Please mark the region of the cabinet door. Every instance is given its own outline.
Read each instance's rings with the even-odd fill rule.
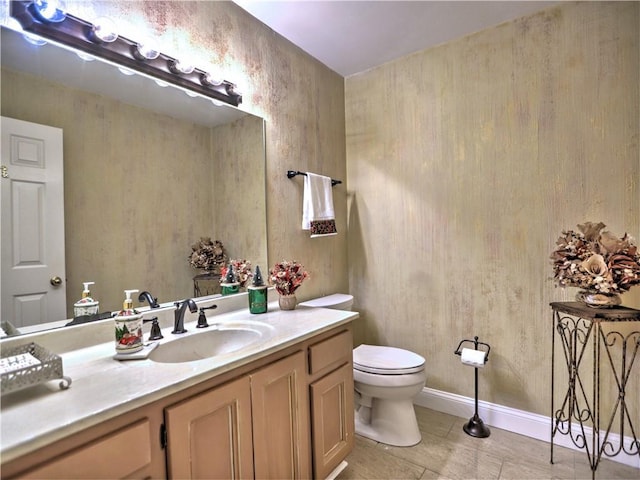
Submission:
[[[148,468],[151,462],[151,442],[150,423],[148,419],[144,419],[128,427],[117,431],[96,440],[85,446],[54,459],[35,469],[17,476],[22,479],[114,479],[134,476],[138,478],[149,476]]]
[[[308,478],[310,474],[310,461],[309,406],[305,372],[305,357],[301,351],[284,359],[269,365],[251,375],[251,393],[253,409],[254,459],[255,478],[264,479],[291,479]]]
[[[351,364],[347,363],[338,369],[313,383],[310,388],[311,392],[312,425],[314,478],[319,479],[327,477],[353,449],[354,439],[354,429],[353,370]]]
[[[167,430],[167,453],[169,478],[182,479],[226,479],[253,478],[253,466],[251,420],[250,379],[246,376],[165,409],[165,418]]]

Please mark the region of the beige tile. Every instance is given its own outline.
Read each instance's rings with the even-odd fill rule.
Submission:
[[[346,469],[342,471],[337,480],[364,479],[420,479],[425,469],[421,466],[402,459],[392,455],[379,448],[376,443],[358,436],[356,436],[355,446],[354,450],[347,458],[348,465]]]
[[[481,478],[492,478],[497,479],[499,476],[502,460],[489,452],[485,452],[447,441],[428,433],[423,433],[422,442],[413,447],[393,447],[380,444],[380,448],[393,455],[404,459],[412,463],[422,465],[439,475],[454,479]]]
[[[558,446],[554,446],[554,464],[550,463],[550,443],[491,427],[491,436],[482,439],[469,436],[461,428],[468,420],[416,406],[416,414],[423,438],[418,445],[411,447],[392,447],[357,436],[355,450],[347,459],[349,466],[338,478],[342,480],[353,479],[381,479],[418,478],[422,480],[441,479],[498,479],[502,480],[591,479],[591,472],[585,453]],[[640,470],[607,459],[600,463],[596,476],[596,480],[640,480]]]
[[[519,461],[509,460],[505,460],[502,466],[502,470],[500,474],[500,480],[523,480],[562,479],[574,479],[574,469],[572,464],[564,463],[558,463],[552,464],[548,463],[544,464],[537,461],[532,461],[522,457]]]
[[[475,438],[465,433],[462,427],[469,420],[459,419],[446,438],[452,442],[483,451],[487,451],[504,459],[517,462],[522,458],[526,458],[544,465],[549,464],[551,458],[550,443],[490,426],[490,436],[486,438]],[[573,466],[574,450],[555,445],[554,450],[554,464],[561,464]]]
[[[604,459],[599,463],[595,477],[598,480],[608,480],[612,479],[621,480],[640,480],[640,470],[608,459]],[[586,452],[575,451],[575,478],[580,480],[593,478]]]
[[[416,406],[415,408],[416,416],[420,430],[424,432],[428,432],[433,435],[441,437],[446,437],[455,423],[458,417],[457,417],[425,408]]]
[[[446,477],[430,470],[426,468],[420,480],[438,480],[447,479],[450,477]]]

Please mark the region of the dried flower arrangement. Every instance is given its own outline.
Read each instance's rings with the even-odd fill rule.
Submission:
[[[238,283],[240,284],[240,287],[245,287],[247,283],[253,276],[252,267],[250,262],[244,259],[241,260],[238,259],[234,260],[230,260],[229,263],[221,268],[221,274],[220,283],[224,283],[228,270],[230,265],[234,272]]]
[[[275,286],[276,291],[281,295],[293,295],[295,292],[309,275],[301,264],[294,261],[289,261],[283,260],[283,261],[275,264],[273,268],[269,272],[269,283]]]
[[[227,256],[223,244],[218,240],[212,241],[210,237],[201,237],[199,241],[191,246],[192,252],[189,258],[190,265],[195,268],[204,270],[213,273],[219,273],[221,268],[227,263]]]
[[[556,243],[558,247],[551,255],[554,273],[554,279],[557,285],[563,287],[567,286],[578,287],[584,290],[605,294],[615,294],[629,290],[631,286],[640,284],[640,255],[632,237],[625,233],[622,238],[618,238],[610,232],[601,230],[607,225],[600,223],[587,222],[578,226],[579,233],[571,230],[563,231]]]

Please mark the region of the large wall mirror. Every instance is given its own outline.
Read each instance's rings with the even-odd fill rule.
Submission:
[[[67,319],[73,316],[73,303],[81,297],[83,282],[96,282],[91,288],[92,296],[99,301],[101,311],[117,311],[121,307],[125,289],[148,290],[162,303],[194,296],[193,277],[202,273],[189,264],[191,246],[203,236],[222,241],[229,259],[247,259],[255,267],[267,268],[264,120],[230,106],[216,104],[204,97],[193,97],[170,86],[164,88],[152,79],[137,75],[129,76],[122,73],[113,65],[81,59],[75,52],[52,45],[36,46],[26,41],[21,34],[2,27],[1,116],[59,128],[63,131],[64,186],[65,278]]]

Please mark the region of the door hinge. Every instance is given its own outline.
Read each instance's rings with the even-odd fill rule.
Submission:
[[[160,429],[160,439],[161,449],[165,449],[167,445],[167,432],[165,424],[161,424]]]
[[[8,171],[8,167],[4,165],[1,165],[0,168],[0,176],[3,178],[8,178],[9,176]]]

